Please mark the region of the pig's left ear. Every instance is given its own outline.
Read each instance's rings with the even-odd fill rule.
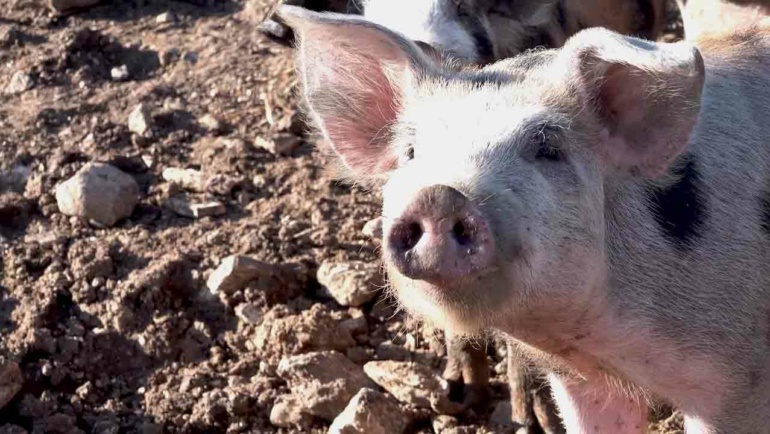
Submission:
[[[435,66],[414,43],[393,32],[355,16],[312,12],[294,6],[283,6],[277,11],[297,35],[297,71],[302,83],[302,90],[313,118],[345,165],[358,177],[382,174],[396,167],[399,157],[392,144],[392,128],[402,107],[403,96],[409,86]]]
[[[660,44],[620,35],[603,29],[590,29],[579,33],[568,41],[561,54],[572,76],[570,81],[577,79],[577,86],[585,102],[593,109],[603,126],[600,151],[607,164],[619,169],[651,178],[665,174],[674,158],[686,148],[690,135],[698,117],[705,74],[703,60],[697,48],[684,43]]]

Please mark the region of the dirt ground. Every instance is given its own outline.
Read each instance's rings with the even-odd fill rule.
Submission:
[[[292,53],[260,36],[256,25],[272,5],[272,0],[204,0],[197,2],[111,1],[79,14],[57,18],[38,0],[0,0],[0,433],[326,432],[332,419],[327,408],[307,401],[322,376],[290,367],[284,359],[325,350],[341,353],[354,371],[372,360],[412,361],[436,376],[444,366],[444,351],[437,333],[404,318],[382,292],[343,307],[318,281],[317,270],[321,264],[360,264],[376,282],[377,244],[362,227],[378,214],[378,194],[336,182],[324,169],[325,160],[298,116]],[[134,178],[140,199],[128,217],[108,227],[61,213],[55,188],[91,162],[106,162]],[[411,432],[506,432],[492,413],[507,395],[502,355],[490,352],[493,400],[487,412],[441,416],[415,401],[391,406]],[[259,261],[259,271],[233,288],[211,290],[210,278],[224,257],[242,254]],[[663,412],[651,432],[681,433],[680,419]],[[168,168],[191,169],[203,183],[169,182]],[[216,215],[191,217],[183,204],[211,204]],[[129,118],[140,104],[144,125],[129,127]],[[316,394],[350,398],[337,387]]]

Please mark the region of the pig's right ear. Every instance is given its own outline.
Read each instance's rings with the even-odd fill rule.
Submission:
[[[399,157],[391,143],[393,134],[391,130],[401,109],[404,93],[411,84],[433,68],[433,64],[415,44],[393,32],[354,16],[326,13],[314,13],[298,7],[282,6],[277,12],[294,31],[297,38],[297,71],[302,83],[302,90],[313,118],[344,163],[357,176],[379,175],[397,167]]]
[[[608,165],[618,169],[651,178],[667,173],[672,160],[686,149],[690,135],[698,118],[705,75],[703,59],[696,48],[686,43],[660,44],[620,35],[604,29],[597,28],[582,31],[569,40],[560,54],[567,65],[558,65],[571,76],[569,80],[583,96],[583,106],[590,107],[603,126],[598,150]]]

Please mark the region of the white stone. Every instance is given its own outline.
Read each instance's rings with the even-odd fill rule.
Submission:
[[[17,71],[11,78],[5,90],[5,93],[13,95],[22,93],[30,89],[34,86],[34,82],[31,76],[27,73],[23,71]]]
[[[392,397],[369,388],[363,388],[352,398],[344,410],[335,419],[328,430],[328,434],[399,434],[403,432],[409,423],[409,417]]]
[[[263,275],[268,275],[273,272],[273,268],[270,264],[242,255],[232,255],[223,259],[217,268],[209,277],[207,281],[207,286],[212,293],[224,292],[225,293],[231,293],[242,289],[251,281]]]
[[[199,192],[205,191],[206,185],[206,180],[204,175],[200,171],[193,169],[186,169],[170,167],[164,169],[162,173],[162,178],[167,181],[177,184],[183,188],[190,191]]]
[[[140,194],[139,187],[133,177],[108,164],[100,163],[89,163],[68,180],[56,186],[55,194],[59,210],[66,215],[79,217],[105,227],[112,226],[120,220],[129,216],[138,202]]]
[[[348,263],[322,263],[317,272],[317,281],[326,288],[326,292],[340,304],[344,306],[358,307],[372,300],[378,294],[378,289],[382,284],[379,274],[379,267],[378,263],[354,262]]]
[[[146,104],[139,104],[130,112],[128,120],[128,129],[135,134],[142,136],[146,135],[151,129],[151,125],[152,121],[149,108]]]

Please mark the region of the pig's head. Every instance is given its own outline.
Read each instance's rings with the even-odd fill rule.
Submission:
[[[486,63],[547,43],[544,28],[553,21],[556,15],[555,0],[363,0],[364,16],[370,21],[398,32],[415,41],[421,42],[454,58],[473,63]]]
[[[309,13],[297,8],[283,8],[282,13],[299,37],[297,62],[304,93],[312,117],[356,179],[383,179],[383,259],[398,300],[409,310],[441,324],[471,331],[480,327],[514,327],[510,321],[526,322],[583,312],[605,300],[608,276],[607,223],[607,187],[621,181],[660,177],[685,146],[698,113],[704,72],[699,51],[685,44],[659,45],[597,29],[585,31],[572,38],[563,49],[531,53],[473,72],[451,72],[430,61],[415,44],[389,30],[357,18]]]

